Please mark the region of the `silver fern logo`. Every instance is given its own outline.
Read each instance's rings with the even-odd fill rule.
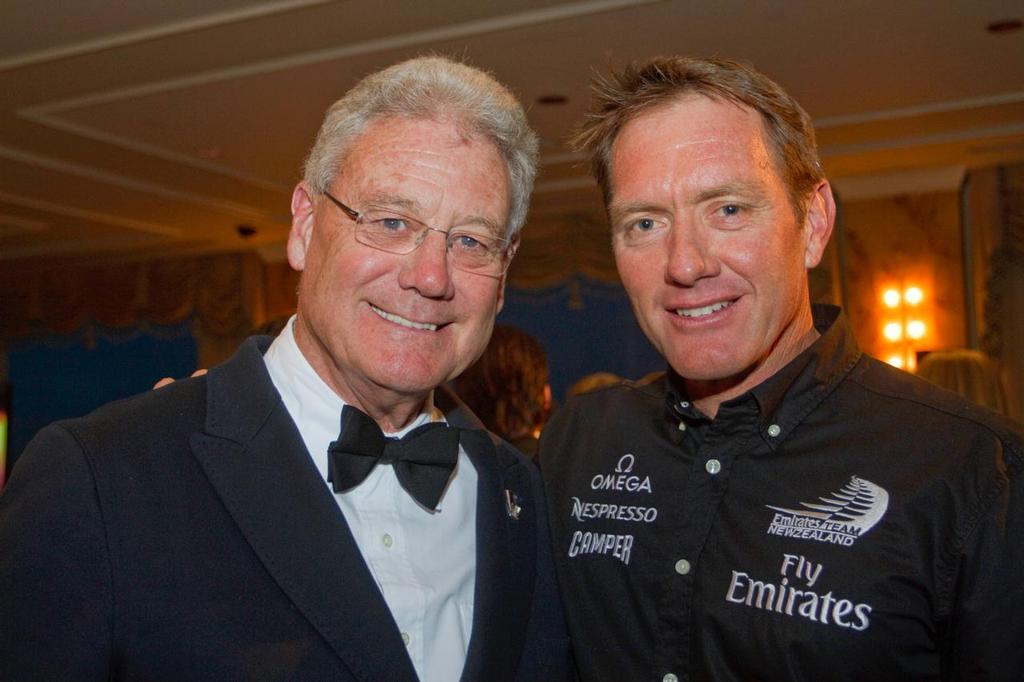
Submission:
[[[832,544],[852,546],[857,539],[866,533],[882,519],[888,507],[889,496],[886,490],[872,482],[852,475],[849,482],[839,490],[822,497],[816,503],[800,502],[801,509],[795,509],[766,505],[770,509],[776,512],[767,531],[769,535],[812,540]]]

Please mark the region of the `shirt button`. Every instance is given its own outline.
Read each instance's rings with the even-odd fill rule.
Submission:
[[[778,437],[781,432],[781,428],[777,424],[773,424],[768,427],[767,431],[769,436],[774,437]]]
[[[685,559],[679,559],[675,564],[675,570],[678,574],[683,575],[687,575],[691,569],[691,565],[689,561]]]
[[[663,676],[662,681],[665,682],[678,682],[678,677],[672,673],[668,673]]]
[[[678,425],[678,429],[681,431],[685,431],[687,427],[686,426],[685,422],[680,421]]]
[[[392,547],[393,543],[393,537],[388,534],[384,534],[382,537],[382,542],[384,546],[388,548]]]
[[[409,646],[411,640],[410,635],[406,632],[402,631],[401,636],[403,641],[406,646]]]
[[[717,459],[708,459],[705,465],[706,472],[712,475],[715,475],[721,471],[721,462]]]

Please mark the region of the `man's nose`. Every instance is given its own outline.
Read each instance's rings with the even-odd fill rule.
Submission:
[[[666,240],[667,258],[666,277],[670,282],[685,286],[692,286],[700,279],[717,274],[717,262],[711,252],[706,236],[699,227],[676,222]]]
[[[447,233],[433,228],[427,228],[421,236],[417,246],[411,253],[407,254],[399,278],[400,286],[417,290],[423,296],[429,298],[449,298],[452,292],[451,268],[447,252]]]

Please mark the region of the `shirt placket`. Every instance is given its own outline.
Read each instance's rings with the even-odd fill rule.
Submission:
[[[678,536],[663,568],[667,587],[659,609],[661,624],[655,658],[655,678],[664,682],[678,682],[690,679],[693,671],[692,626],[694,620],[693,601],[695,582],[702,567],[701,559],[712,525],[724,496],[736,457],[746,448],[751,435],[757,434],[757,407],[750,401],[740,408],[731,410],[712,423],[697,448],[680,503],[682,507]],[[693,447],[694,440],[684,439],[679,447]]]
[[[388,468],[381,468],[381,488],[376,495],[367,499],[362,515],[363,521],[360,545],[399,629],[410,656],[417,669],[421,669],[424,660],[423,637],[423,616],[425,608],[425,597],[422,586],[414,579],[415,573],[410,555],[411,548],[398,504],[388,501],[407,493],[401,489],[393,472]]]

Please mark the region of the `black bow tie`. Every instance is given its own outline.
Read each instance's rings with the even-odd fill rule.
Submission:
[[[356,408],[346,404],[341,413],[341,430],[339,438],[328,446],[328,478],[335,492],[344,492],[360,484],[378,463],[391,464],[402,487],[424,507],[435,509],[447,485],[458,458],[459,430],[442,423],[429,423],[418,427],[399,439],[386,437],[375,421]]]

